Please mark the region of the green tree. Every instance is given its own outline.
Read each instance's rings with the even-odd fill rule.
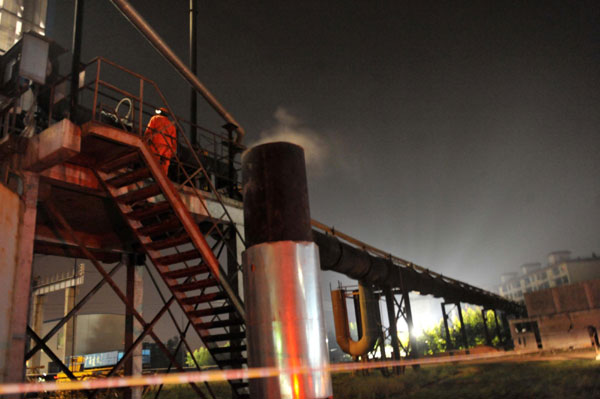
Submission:
[[[429,355],[447,351],[451,349],[464,349],[464,345],[459,318],[456,315],[449,320],[449,327],[451,343],[448,343],[442,318],[436,326],[424,331],[418,339],[420,353]],[[484,327],[482,315],[480,310],[472,307],[467,306],[462,310],[467,338],[468,346],[472,347],[486,344]],[[499,339],[496,335],[496,326],[493,311],[489,310],[486,313],[488,331],[492,340],[492,345],[497,346],[499,343]]]
[[[208,350],[204,347],[200,347],[193,351],[193,356],[197,363],[200,367],[204,367],[208,366],[215,365],[214,361]],[[186,352],[186,358],[185,362],[186,366],[190,367],[194,367],[196,366],[193,360],[191,352]]]

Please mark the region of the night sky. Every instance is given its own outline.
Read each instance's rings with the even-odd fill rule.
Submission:
[[[549,251],[567,249],[582,258],[600,250],[600,3],[596,1],[560,1],[437,2],[297,1],[220,1],[199,1],[198,76],[247,130],[247,146],[260,140],[294,138],[306,146],[309,163],[309,189],[312,217],[377,247],[447,275],[490,289],[504,272],[516,270],[523,262],[545,262]],[[102,55],[156,80],[177,112],[187,117],[189,96],[186,84],[155,52],[108,1],[86,1],[83,59]],[[188,59],[188,0],[131,2],[184,60]],[[54,0],[49,2],[48,36],[70,48],[73,1]],[[214,128],[221,124],[207,106],[200,106],[201,124]]]

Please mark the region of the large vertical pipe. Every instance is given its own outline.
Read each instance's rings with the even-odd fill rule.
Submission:
[[[84,0],[75,0],[74,13],[74,19],[72,43],[71,83],[70,90],[70,119],[73,120],[76,116],[76,109],[78,104],[79,72],[81,60],[81,46],[82,38],[83,20]]]
[[[197,75],[197,0],[190,0],[189,3],[190,12],[189,17],[189,47],[190,69],[193,75]],[[197,121],[197,93],[195,87],[190,87],[190,120],[191,124],[190,131],[190,138],[192,146],[197,144],[197,131],[196,127]]]
[[[280,142],[260,145],[245,152],[242,157],[245,235],[248,248],[244,253],[244,285],[247,331],[248,367],[275,367],[292,371],[284,372],[278,377],[250,380],[250,397],[271,399],[280,398],[293,399],[297,398],[318,399],[332,396],[331,378],[328,370],[328,354],[321,302],[318,249],[312,239],[304,155],[302,148],[293,144]],[[296,372],[301,368],[313,369],[305,373]]]
[[[448,316],[445,307],[446,303],[441,303],[441,306],[443,318],[444,327],[446,335],[446,349],[453,349],[454,347],[450,334],[448,323]]]

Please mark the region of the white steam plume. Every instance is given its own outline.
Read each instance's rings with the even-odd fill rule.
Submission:
[[[280,106],[276,110],[273,116],[276,122],[274,126],[261,132],[260,137],[253,145],[257,145],[271,142],[284,141],[290,142],[301,146],[304,150],[307,167],[316,172],[322,172],[329,155],[329,144],[320,134],[305,125],[299,118],[292,114],[285,108]]]

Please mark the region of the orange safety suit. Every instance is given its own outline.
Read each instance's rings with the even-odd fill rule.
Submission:
[[[149,146],[155,157],[157,157],[165,174],[167,174],[170,162],[170,160],[175,153],[177,144],[177,136],[176,129],[174,125],[167,116],[161,115],[155,115],[150,120],[144,134],[144,139]]]

